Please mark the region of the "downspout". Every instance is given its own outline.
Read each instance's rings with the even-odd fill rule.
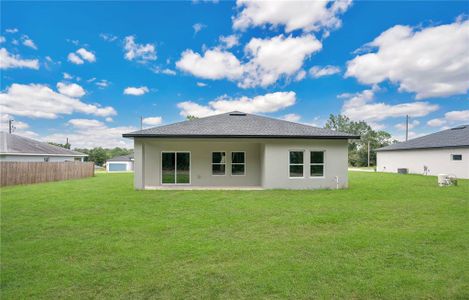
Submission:
[[[145,143],[142,143],[142,167],[141,165],[142,173],[142,189],[145,189]]]

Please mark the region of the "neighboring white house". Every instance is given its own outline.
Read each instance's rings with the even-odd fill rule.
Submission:
[[[12,134],[4,132],[0,132],[0,161],[34,162],[53,162],[76,161],[82,161],[87,155],[79,152],[52,145],[42,142]]]
[[[106,171],[109,172],[126,172],[133,171],[134,169],[134,159],[133,154],[129,155],[121,156],[114,157],[106,161]]]
[[[346,188],[348,184],[347,170],[348,166],[348,139],[355,139],[360,137],[326,129],[260,116],[238,112],[232,112],[138,131],[122,135],[134,139],[135,174],[134,179],[135,189],[141,189],[199,187],[290,189],[325,189]]]
[[[444,174],[453,175],[459,178],[469,178],[469,125],[463,125],[404,142],[377,149],[377,171],[384,172],[396,172],[400,169],[407,169],[409,173],[432,175]]]

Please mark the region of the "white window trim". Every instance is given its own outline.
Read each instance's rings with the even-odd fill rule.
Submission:
[[[212,151],[211,154],[211,158],[210,156],[211,162],[211,168],[210,173],[211,171],[211,176],[215,176],[217,177],[222,176],[226,176],[227,170],[227,151]],[[213,153],[225,153],[225,163],[213,163]],[[225,169],[224,174],[213,174],[213,165],[225,165]]]
[[[322,179],[326,177],[326,151],[324,150],[316,150],[312,149],[314,150],[309,150],[309,163],[310,167],[308,171],[309,175],[310,178],[315,179]],[[311,160],[311,152],[323,152],[323,163],[312,163]],[[323,167],[323,175],[321,176],[312,176],[311,173],[311,166],[313,166],[314,165],[322,165]]]
[[[288,159],[288,169],[287,167],[288,177],[290,179],[304,179],[305,177],[305,150],[303,149],[291,149],[287,151]],[[291,163],[290,158],[290,153],[293,152],[302,152],[303,154],[303,162],[302,164],[296,163]],[[303,176],[299,177],[291,177],[290,174],[290,166],[303,166]]]
[[[458,153],[453,153],[449,155],[451,156],[450,157],[451,161],[455,161],[458,162],[463,161],[463,155]],[[459,155],[461,156],[461,160],[455,160],[454,157],[455,155]]]
[[[192,175],[192,155],[190,151],[173,151],[167,150],[169,151],[164,150],[166,151],[161,151],[160,160],[160,179],[161,185],[191,185]],[[175,166],[177,166],[177,153],[189,153],[189,183],[178,183],[176,182],[177,176],[177,168],[175,168],[175,183],[163,183],[163,179],[162,172],[163,153],[174,153],[175,155]]]
[[[230,154],[230,175],[233,176],[237,176],[235,177],[242,176],[246,176],[247,170],[247,165],[246,161],[247,161],[246,151],[231,151]],[[234,153],[244,153],[244,163],[234,163],[232,162],[233,154]],[[232,166],[234,165],[244,165],[244,173],[240,175],[241,174],[233,174],[232,171]]]

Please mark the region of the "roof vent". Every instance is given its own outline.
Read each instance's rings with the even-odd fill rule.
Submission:
[[[452,130],[457,130],[464,129],[468,126],[464,125],[463,126],[459,126],[451,129]]]
[[[231,116],[246,116],[246,113],[238,112],[233,112],[228,114]]]

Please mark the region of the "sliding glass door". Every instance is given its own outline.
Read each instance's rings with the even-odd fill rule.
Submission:
[[[190,184],[190,152],[162,152],[162,161],[161,168],[162,184]]]

